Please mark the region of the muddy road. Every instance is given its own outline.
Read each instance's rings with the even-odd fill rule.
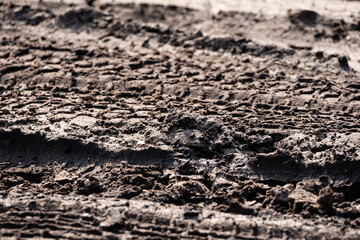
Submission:
[[[55,1],[39,4],[35,1],[0,1],[0,239],[54,238],[73,239],[163,238],[202,239],[216,238],[235,239],[358,239],[360,234],[360,62],[360,17],[355,14],[330,13],[336,1],[329,1],[329,8],[311,10],[288,6],[285,14],[241,10],[213,11],[206,8],[192,8],[184,6],[129,3],[97,3],[91,8],[81,3],[72,5]],[[353,13],[360,8],[360,3],[346,1],[342,7],[351,5]]]

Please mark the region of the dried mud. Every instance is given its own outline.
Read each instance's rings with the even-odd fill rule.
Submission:
[[[325,239],[358,239],[360,232],[360,89],[357,52],[347,55],[345,49],[359,48],[360,19],[346,20],[323,16],[313,10],[289,11],[288,15],[269,18],[261,14],[241,12],[220,12],[216,14],[184,7],[141,4],[99,4],[92,8],[81,5],[50,3],[24,5],[16,2],[0,1],[0,196],[0,239],[53,238],[75,239],[166,238],[206,239],[211,238],[259,239],[279,238]]]

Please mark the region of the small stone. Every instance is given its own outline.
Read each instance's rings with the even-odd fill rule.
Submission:
[[[70,124],[76,125],[84,127],[85,126],[92,126],[96,124],[97,120],[96,118],[87,116],[79,116],[75,118],[70,121]]]

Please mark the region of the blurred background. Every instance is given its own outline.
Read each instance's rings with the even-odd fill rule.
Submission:
[[[216,12],[220,10],[233,11],[262,12],[262,13],[270,16],[277,15],[286,15],[288,9],[298,10],[301,9],[311,9],[317,11],[321,14],[330,14],[342,17],[348,17],[352,15],[358,16],[360,12],[360,6],[359,1],[326,0],[306,0],[298,1],[276,0],[250,0],[252,1],[244,0],[184,0],[180,1],[172,0],[24,0],[21,2],[35,2],[39,1],[48,2],[57,2],[61,1],[65,3],[84,4],[85,1],[94,2],[99,4],[108,3],[126,3],[130,2],[135,3],[146,3],[170,5],[174,5],[186,7],[211,10],[212,12]]]

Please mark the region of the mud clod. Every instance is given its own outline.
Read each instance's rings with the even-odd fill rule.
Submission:
[[[104,14],[93,9],[77,8],[78,9],[73,9],[69,10],[62,15],[61,14],[58,18],[58,22],[59,26],[66,27],[72,27],[72,28],[76,27],[80,27],[86,24],[92,23],[95,20],[104,16]]]
[[[333,211],[333,207],[334,197],[332,189],[329,187],[323,188],[325,189],[320,190],[319,195],[318,203],[321,209],[325,211],[329,212]]]
[[[319,15],[317,12],[309,10],[303,10],[293,13],[292,12],[289,16],[291,22],[296,24],[297,23],[302,23],[311,26],[315,26],[319,17]]]

